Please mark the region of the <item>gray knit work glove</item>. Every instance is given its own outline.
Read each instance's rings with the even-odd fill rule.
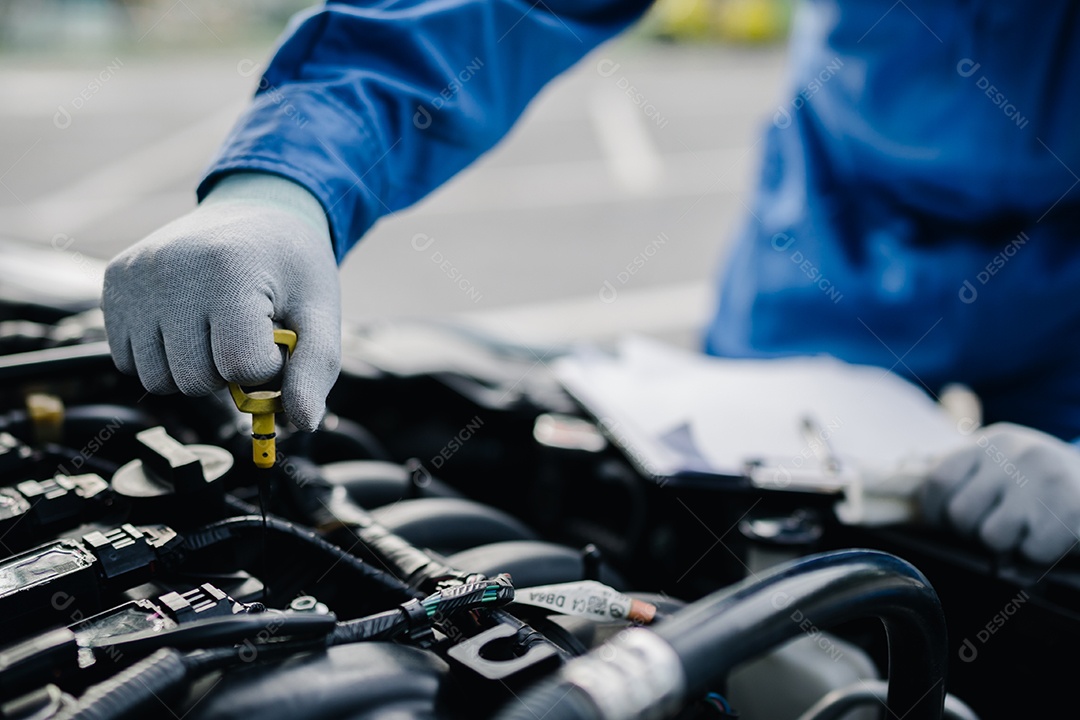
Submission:
[[[138,375],[146,389],[157,394],[205,395],[229,382],[252,385],[268,381],[281,371],[282,356],[272,337],[274,321],[297,332],[298,341],[283,378],[283,405],[290,420],[302,430],[314,430],[324,414],[325,399],[339,372],[341,332],[339,279],[327,221],[320,203],[304,188],[288,180],[264,173],[239,173],[224,177],[196,209],[158,230],[112,259],[106,271],[102,305],[111,352],[119,371]]]
[[[997,423],[976,431],[971,445],[942,457],[930,472],[921,494],[924,517],[931,523],[949,524],[963,534],[977,536],[989,547],[999,552],[1019,551],[1035,563],[1053,564],[1080,545],[1080,451],[1073,445],[1031,428],[1008,423]]]

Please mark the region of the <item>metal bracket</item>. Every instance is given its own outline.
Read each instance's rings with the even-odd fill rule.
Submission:
[[[483,649],[493,643],[513,638],[518,630],[508,625],[498,624],[450,648],[447,653],[450,657],[488,680],[502,680],[539,664],[550,661],[558,656],[555,648],[548,644],[530,646],[522,655],[504,660],[493,660],[482,656]]]

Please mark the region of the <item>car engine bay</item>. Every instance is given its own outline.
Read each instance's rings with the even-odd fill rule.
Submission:
[[[1072,669],[1051,661],[1077,640],[1080,572],[1066,562],[1049,572],[987,556],[969,543],[929,530],[842,527],[821,496],[652,482],[550,376],[531,350],[453,326],[401,322],[346,329],[342,372],[321,427],[311,435],[277,427],[277,459],[264,471],[251,463],[251,417],[238,411],[226,390],[201,398],[151,395],[112,366],[95,297],[83,296],[55,278],[0,284],[0,718],[360,718],[876,718],[886,712],[912,718],[983,717],[1037,716],[1063,699]]]

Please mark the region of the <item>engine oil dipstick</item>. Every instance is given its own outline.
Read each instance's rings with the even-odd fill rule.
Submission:
[[[258,390],[247,392],[237,383],[230,383],[229,387],[231,395],[239,411],[252,414],[252,448],[254,465],[264,469],[273,467],[276,461],[276,437],[275,414],[283,410],[280,390]],[[274,329],[274,343],[284,347],[290,356],[297,342],[297,333],[286,329]]]

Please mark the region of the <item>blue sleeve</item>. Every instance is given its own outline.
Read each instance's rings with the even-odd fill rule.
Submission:
[[[394,0],[381,2],[331,3],[295,17],[259,85],[254,100],[228,136],[198,188],[200,201],[222,174],[244,169],[283,175],[307,187],[326,208],[339,261],[380,216],[414,204],[494,145],[510,128],[534,95],[549,81],[600,43],[620,32],[643,12],[651,0]]]

